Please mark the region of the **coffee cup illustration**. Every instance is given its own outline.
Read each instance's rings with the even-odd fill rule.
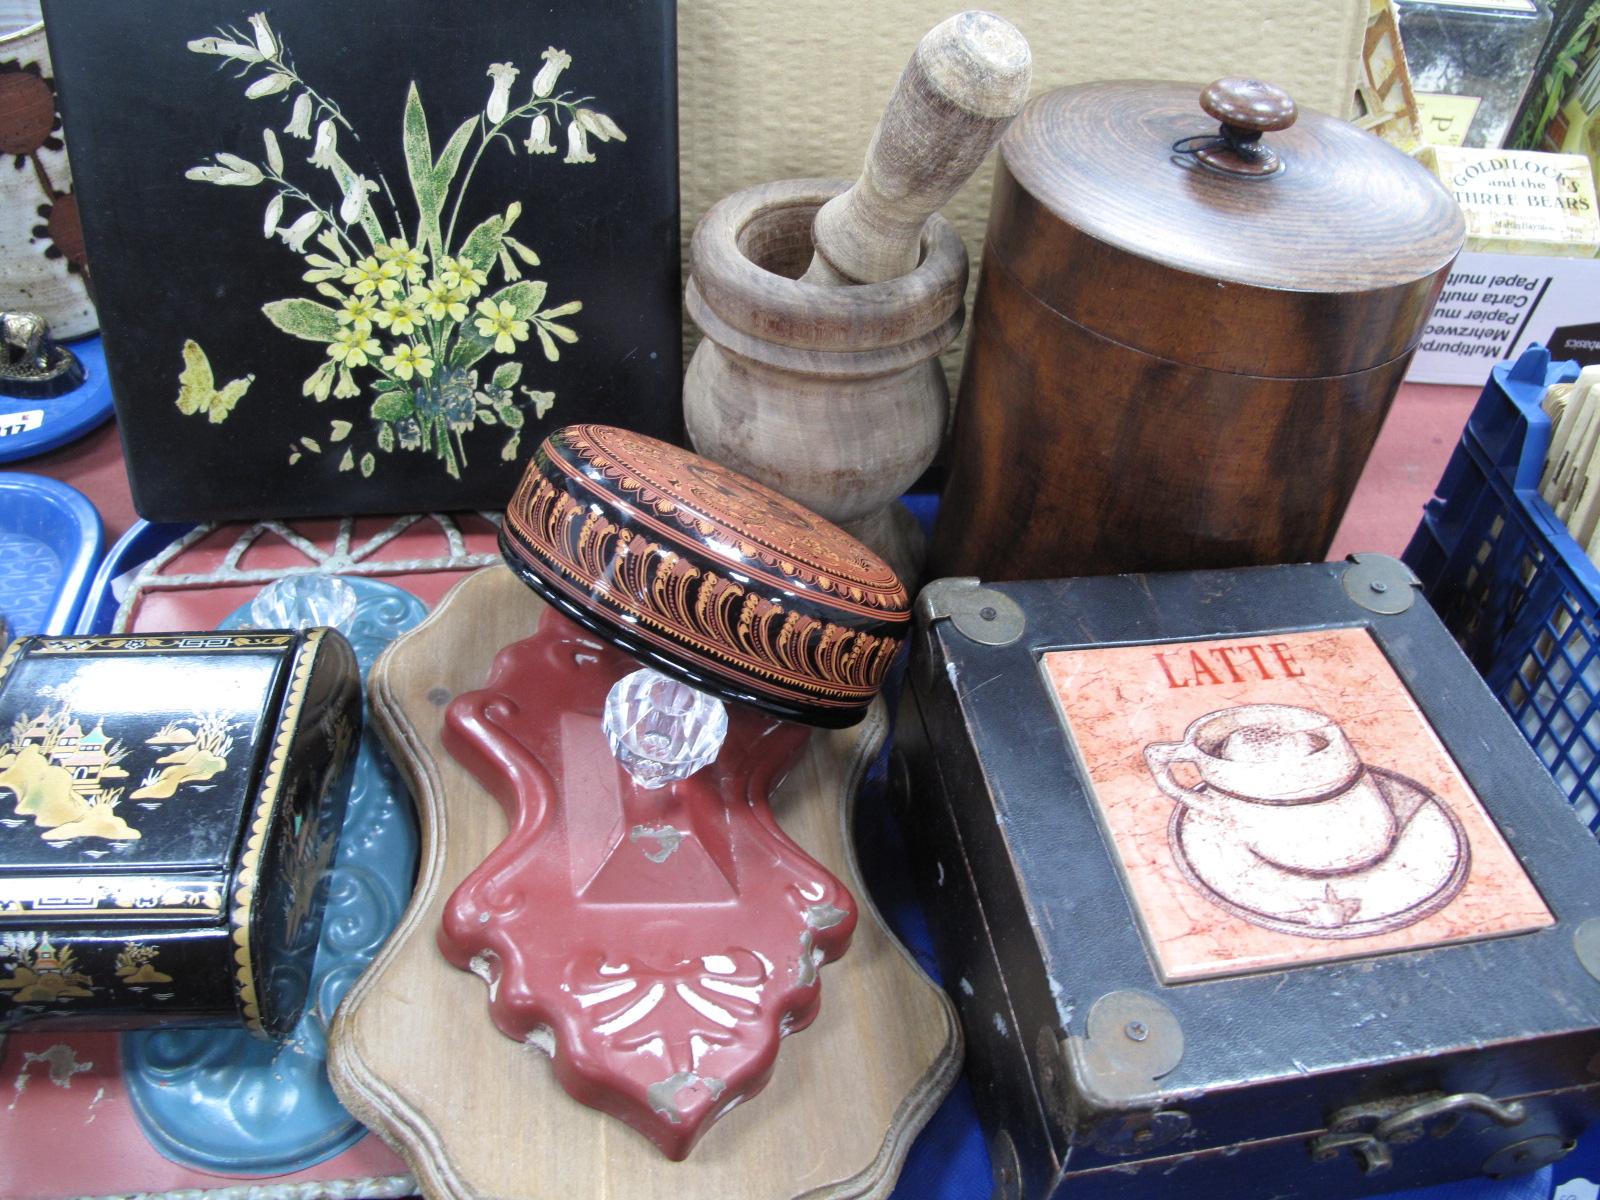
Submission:
[[[1149,744],[1144,749],[1146,764],[1162,792],[1195,814],[1205,818],[1261,860],[1296,875],[1337,876],[1362,871],[1382,861],[1393,849],[1401,828],[1392,805],[1338,723],[1323,712],[1290,704],[1253,704],[1210,712],[1190,723],[1181,741]]]

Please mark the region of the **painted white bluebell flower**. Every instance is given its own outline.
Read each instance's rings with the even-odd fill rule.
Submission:
[[[343,199],[339,212],[340,220],[347,225],[352,224],[360,220],[367,206],[367,193],[378,191],[378,184],[359,174],[352,173],[345,186]]]
[[[260,62],[264,58],[255,47],[229,39],[212,36],[187,41],[186,46],[191,52],[222,56],[248,62]]]
[[[284,128],[283,132],[292,136],[303,139],[309,139],[311,135],[310,125],[313,114],[313,101],[308,93],[303,92],[295,99],[292,109],[290,121]]]
[[[509,94],[511,86],[520,71],[512,63],[494,63],[489,66],[487,73],[493,80],[491,95],[487,103],[485,115],[491,124],[498,124],[505,119],[509,106]]]
[[[549,115],[541,113],[533,119],[528,137],[524,143],[525,150],[533,154],[547,154],[556,152],[556,146],[550,141],[551,123]]]
[[[258,12],[249,16],[249,21],[254,31],[256,48],[264,59],[271,59],[276,57],[277,53],[276,41],[269,27],[265,13]]]
[[[593,134],[603,142],[613,140],[626,141],[626,136],[617,124],[607,115],[591,109],[581,107],[576,109],[574,115],[577,122],[583,126],[586,131]]]
[[[270,128],[263,128],[263,137],[267,162],[270,169],[274,174],[282,175],[284,164],[280,146],[275,134]]]
[[[305,243],[321,224],[323,219],[321,212],[314,209],[302,215],[288,228],[278,230],[279,235],[294,252],[303,254],[305,250]]]
[[[282,192],[273,196],[266,209],[263,224],[263,237],[271,238],[277,231],[278,223],[282,217],[284,202]]]
[[[274,72],[257,80],[246,89],[245,96],[250,99],[256,99],[275,94],[285,90],[293,84],[294,80],[291,75],[281,72]]]
[[[550,96],[562,71],[571,64],[572,59],[569,54],[552,46],[547,48],[541,55],[544,64],[537,74],[533,83],[533,95],[537,98],[545,98]]]
[[[595,156],[588,150],[586,130],[575,120],[569,124],[567,129],[568,151],[563,161],[570,164],[577,163],[590,163],[596,161]]]
[[[191,168],[185,172],[186,178],[228,186],[251,186],[261,183],[265,178],[263,172],[254,163],[227,152],[218,152],[215,156],[217,165],[204,165]]]
[[[324,119],[318,125],[312,153],[307,161],[315,166],[331,169],[337,160],[337,133],[335,123],[330,119]]]

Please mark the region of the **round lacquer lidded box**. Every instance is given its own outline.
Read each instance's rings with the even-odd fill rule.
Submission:
[[[1256,81],[1229,78],[1209,85],[1139,81],[1091,83],[1052,91],[1031,100],[1003,137],[943,499],[931,554],[933,573],[994,580],[1227,567],[1322,559],[1466,233],[1457,204],[1432,173],[1380,139],[1335,117],[1298,107],[1283,91]]]
[[[559,428],[540,445],[507,509],[501,535],[501,551],[512,569],[556,608],[635,657],[698,688],[799,722],[836,729],[864,716],[909,628],[909,595],[892,569],[872,551],[817,515],[759,483],[679,447],[620,428],[585,424]]]

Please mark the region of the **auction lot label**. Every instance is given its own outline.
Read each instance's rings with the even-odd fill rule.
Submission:
[[[1510,255],[1467,251],[1457,259],[1420,341],[1406,378],[1411,382],[1482,385],[1494,363],[1515,359],[1532,342],[1549,345],[1555,330],[1600,321],[1600,259]],[[1579,355],[1592,363],[1600,358]]]

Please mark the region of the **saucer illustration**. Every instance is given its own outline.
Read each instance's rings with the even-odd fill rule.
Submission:
[[[1265,859],[1222,820],[1184,803],[1174,808],[1167,830],[1175,861],[1190,885],[1218,907],[1251,923],[1277,932],[1322,939],[1346,939],[1382,934],[1404,928],[1445,907],[1457,896],[1469,875],[1471,860],[1470,845],[1459,819],[1441,799],[1426,787],[1395,771],[1369,766],[1365,770],[1394,816],[1395,835],[1387,852],[1368,866],[1337,872],[1310,872],[1291,869]]]

